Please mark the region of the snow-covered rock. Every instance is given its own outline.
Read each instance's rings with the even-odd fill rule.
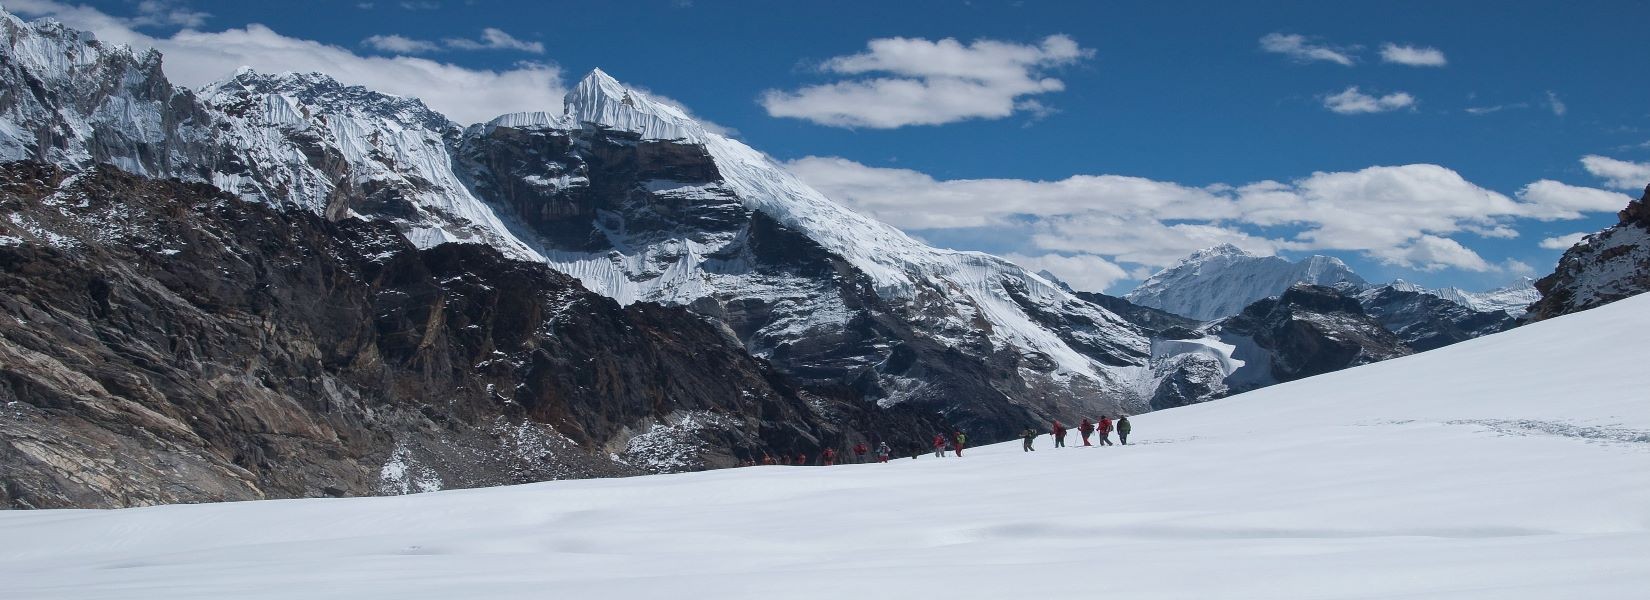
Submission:
[[[1536,282],[1540,297],[1523,317],[1529,320],[1540,320],[1590,309],[1650,290],[1650,185],[1643,196],[1620,211],[1618,224],[1586,237],[1564,253],[1553,273]]]
[[[1275,256],[1259,256],[1229,244],[1223,244],[1196,252],[1154,275],[1123,297],[1134,303],[1205,321],[1234,315],[1255,301],[1280,294],[1295,284],[1333,285],[1343,283],[1364,284],[1363,280],[1338,258],[1316,255],[1294,262]]]
[[[1455,287],[1437,288],[1427,288],[1399,279],[1387,285],[1398,291],[1423,293],[1445,299],[1479,312],[1491,312],[1502,311],[1512,315],[1522,314],[1529,305],[1539,298],[1539,293],[1534,286],[1535,279],[1523,276],[1519,280],[1503,287],[1483,292],[1472,292]]]

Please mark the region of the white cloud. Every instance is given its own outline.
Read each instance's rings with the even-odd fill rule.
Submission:
[[[1380,53],[1384,62],[1420,67],[1442,67],[1447,65],[1446,57],[1442,51],[1431,47],[1424,47],[1387,43],[1382,46]]]
[[[137,4],[138,15],[131,20],[135,26],[176,27],[195,28],[203,26],[211,14],[205,12],[189,9],[169,0],[143,0]]]
[[[1618,189],[1633,191],[1643,190],[1646,185],[1650,185],[1650,163],[1644,163],[1625,161],[1597,155],[1587,155],[1581,159],[1584,169],[1591,174],[1605,180],[1608,186]]]
[[[1358,86],[1351,86],[1343,91],[1323,98],[1324,106],[1334,112],[1341,114],[1363,114],[1387,112],[1412,107],[1416,101],[1412,95],[1404,92],[1397,92],[1381,96],[1374,96],[1362,93]]]
[[[545,51],[542,43],[521,40],[497,28],[485,28],[479,39],[451,38],[444,39],[443,42],[447,47],[460,50],[513,50],[541,54]]]
[[[1546,93],[1546,105],[1552,111],[1555,116],[1564,116],[1567,112],[1567,106],[1558,96],[1555,92],[1548,90]]]
[[[1260,48],[1267,52],[1286,55],[1298,62],[1328,61],[1347,66],[1353,66],[1356,61],[1350,52],[1353,48],[1340,48],[1322,44],[1311,43],[1304,35],[1295,34],[1270,33],[1259,39]]]
[[[398,54],[420,54],[434,52],[441,50],[442,46],[434,42],[416,39],[394,34],[387,35],[374,35],[363,40],[362,45],[381,51]]]
[[[1410,243],[1390,248],[1380,248],[1372,250],[1370,254],[1376,258],[1392,264],[1427,271],[1437,271],[1449,268],[1478,272],[1496,270],[1478,254],[1452,239],[1429,235],[1423,235]]]
[[[91,8],[44,0],[7,0],[8,9],[24,15],[53,17],[75,28],[93,31],[101,40],[155,48],[165,54],[164,70],[173,83],[195,88],[227,77],[242,65],[266,72],[324,72],[347,84],[362,85],[381,92],[420,98],[432,108],[462,123],[480,122],[511,111],[561,111],[563,88],[560,69],[550,64],[523,62],[507,70],[472,69],[420,58],[361,56],[339,46],[284,36],[258,23],[218,32],[184,30],[165,38],[150,36],[135,30],[136,23]]]
[[[1572,219],[1590,212],[1614,211],[1625,203],[1620,194],[1547,181],[1532,183],[1513,198],[1473,184],[1451,169],[1429,164],[1372,167],[1352,172],[1322,172],[1289,182],[1263,181],[1236,187],[1221,185],[1199,187],[1118,175],[1081,175],[1051,182],[1008,179],[939,180],[915,170],[872,167],[842,158],[809,157],[787,163],[787,167],[831,198],[900,227],[922,231],[1006,228],[1026,231],[1021,255],[1090,254],[1138,271],[1130,265],[1164,266],[1195,250],[1227,242],[1262,254],[1280,251],[1352,251],[1393,264],[1420,269],[1456,268],[1475,271],[1500,270],[1451,236],[1518,237],[1513,224],[1520,219]]]
[[[981,39],[965,45],[951,38],[934,41],[917,38],[890,38],[871,40],[867,52],[828,59],[820,67],[824,72],[847,76],[885,75],[804,87],[794,91],[768,90],[758,99],[770,116],[799,118],[823,125],[843,127],[893,128],[914,125],[936,125],[977,118],[1000,119],[1022,111],[1043,114],[1048,108],[1028,97],[1063,90],[1064,82],[1044,75],[1044,71],[1092,56],[1094,51],[1080,47],[1071,37],[1053,34],[1035,45]]]
[[[1490,114],[1506,110],[1524,109],[1529,107],[1528,103],[1517,103],[1471,107],[1465,108],[1466,113],[1476,116]]]
[[[1565,250],[1573,246],[1589,235],[1587,232],[1579,232],[1560,236],[1545,238],[1539,244],[1540,248],[1555,250]]]
[[[1003,257],[1034,273],[1046,270],[1073,288],[1081,291],[1102,292],[1118,281],[1130,278],[1128,273],[1120,266],[1099,256],[1084,254],[1073,255],[1049,254],[1034,256],[1012,253]]]
[[[544,45],[538,42],[527,42],[514,37],[503,31],[495,28],[485,28],[480,37],[475,39],[459,38],[446,38],[439,42],[406,37],[396,34],[370,36],[362,41],[361,45],[381,51],[398,54],[423,54],[447,50],[475,51],[482,50],[513,50],[539,54],[544,53]]]
[[[1593,188],[1574,186],[1551,180],[1539,180],[1524,187],[1517,194],[1520,200],[1530,205],[1528,216],[1544,220],[1581,218],[1583,212],[1614,212],[1627,205],[1631,198],[1621,193]]]

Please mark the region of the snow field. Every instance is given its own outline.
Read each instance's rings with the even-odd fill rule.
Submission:
[[[751,468],[623,479],[572,481],[378,498],[296,500],[97,511],[0,512],[0,594],[4,598],[661,598],[972,598],[1113,596],[1131,598],[1643,598],[1650,576],[1650,373],[1642,368],[1649,295],[1418,355],[1285,384],[1219,401],[1136,417],[1131,447],[1054,449],[1046,434],[1028,455],[1014,442],[967,450],[965,458],[900,458],[887,465]]]

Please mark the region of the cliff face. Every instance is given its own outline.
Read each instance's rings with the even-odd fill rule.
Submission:
[[[1524,318],[1532,322],[1589,309],[1650,290],[1650,185],[1643,196],[1620,211],[1617,224],[1584,239],[1566,251],[1553,273],[1537,281],[1535,285],[1542,297],[1530,306]]]
[[[0,167],[0,296],[0,505],[16,507],[112,507],[174,502],[385,493],[732,465],[764,453],[814,453],[819,444],[932,431],[932,425],[899,410],[870,411],[845,399],[803,392],[742,348],[725,330],[683,309],[642,303],[623,308],[542,265],[507,260],[489,246],[449,244],[419,251],[387,223],[325,220],[311,213],[245,202],[204,185],[147,179],[105,167],[74,174],[26,161]]]
[[[1219,337],[1237,347],[1233,356],[1246,363],[1227,380],[1233,393],[1412,354],[1412,349],[1363,310],[1358,300],[1330,287],[1303,284],[1291,288],[1277,298],[1270,298],[1251,304],[1238,315],[1217,324]]]

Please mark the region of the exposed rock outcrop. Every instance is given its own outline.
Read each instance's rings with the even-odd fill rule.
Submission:
[[[860,405],[854,395],[805,392],[745,350],[717,324],[686,310],[645,303],[622,306],[541,265],[509,260],[487,245],[448,244],[420,251],[389,224],[355,220],[327,221],[312,213],[246,202],[205,185],[147,179],[106,167],[75,173],[23,161],[0,169],[0,303],[0,507],[113,507],[175,502],[386,493],[733,465],[766,452],[791,454],[880,435],[905,439],[934,431],[933,417]]]
[[[1252,304],[1236,316],[1220,322],[1212,330],[1223,341],[1236,347],[1231,356],[1245,363],[1226,380],[1233,393],[1411,354],[1413,349],[1363,311],[1358,300],[1328,286],[1295,285],[1277,298],[1269,298]]]
[[[1535,285],[1542,297],[1523,315],[1526,320],[1537,321],[1589,309],[1650,290],[1650,206],[1650,186],[1647,186],[1644,196],[1628,204],[1618,215],[1618,224],[1588,236],[1565,252],[1553,273],[1537,281]]]

